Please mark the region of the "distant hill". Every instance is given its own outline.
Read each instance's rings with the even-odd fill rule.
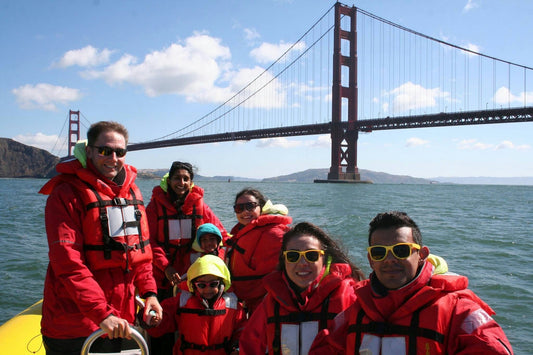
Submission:
[[[437,181],[440,183],[463,184],[492,185],[533,185],[533,177],[436,177],[431,179]]]
[[[0,178],[48,178],[56,175],[55,166],[61,159],[45,150],[25,145],[8,138],[0,138]],[[395,175],[363,169],[359,169],[361,180],[368,180],[377,184],[430,184],[437,183],[495,185],[533,185],[533,177],[437,177],[429,179],[419,178],[403,175]],[[194,181],[246,181],[311,183],[315,180],[326,180],[329,169],[323,169],[311,169],[291,174],[260,179],[232,176],[215,176],[209,177],[196,174]],[[139,179],[160,179],[169,169],[138,169],[138,175]]]
[[[215,176],[211,177],[203,176],[195,173],[194,181],[229,181],[227,180],[234,181],[261,181],[261,179],[246,178],[242,177],[230,176]],[[168,171],[168,169],[138,169],[138,177],[142,179],[159,179],[163,177]]]
[[[242,177],[230,176],[218,176],[208,177],[195,174],[194,181],[251,181],[274,182],[286,182],[309,183],[313,183],[315,179],[325,180],[330,169],[309,169],[304,171],[282,176],[259,179],[254,179]],[[359,169],[361,176],[361,180],[369,180],[374,183],[391,184],[427,184],[434,183],[434,181],[420,178],[416,178],[408,176],[395,175],[379,172],[375,172],[363,169]],[[166,169],[140,169],[138,174],[139,178],[160,178],[169,171]]]
[[[55,175],[55,165],[60,161],[59,157],[52,155],[48,151],[41,149],[25,145],[8,138],[0,138],[0,178],[48,178]]]
[[[363,169],[359,169],[361,180],[365,180],[380,184],[428,184],[433,183],[436,181],[403,175],[394,175],[381,172],[376,172]],[[329,169],[309,169],[307,170],[287,175],[263,179],[262,181],[269,182],[298,182],[303,183],[308,182],[312,183],[315,179],[326,180],[328,175]]]

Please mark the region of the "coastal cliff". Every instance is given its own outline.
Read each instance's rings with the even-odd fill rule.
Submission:
[[[48,151],[23,144],[8,138],[0,138],[0,178],[48,178],[55,175],[55,165],[60,161],[59,157],[52,155]]]

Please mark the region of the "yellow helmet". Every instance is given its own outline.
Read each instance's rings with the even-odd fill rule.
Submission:
[[[198,277],[205,275],[213,275],[222,278],[226,290],[228,290],[231,285],[231,279],[229,270],[224,262],[220,257],[214,255],[205,255],[197,259],[189,268],[187,272],[187,284],[190,292],[193,292],[194,288],[193,287],[192,281]]]

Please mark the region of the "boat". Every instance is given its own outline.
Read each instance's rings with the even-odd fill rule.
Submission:
[[[41,331],[42,299],[15,316],[0,326],[0,349],[2,354],[17,355],[47,355],[42,341]],[[136,354],[145,355],[149,355],[147,343],[142,333],[132,326],[132,337],[140,349],[134,349],[124,350],[120,353],[132,355]],[[82,349],[81,355],[88,354],[92,344],[96,339],[104,334],[103,330],[99,329],[88,337]]]
[[[42,310],[42,299],[15,316],[0,326],[0,348],[3,353],[13,355],[28,355],[32,354],[39,355],[44,355],[46,354],[42,340],[40,325]]]

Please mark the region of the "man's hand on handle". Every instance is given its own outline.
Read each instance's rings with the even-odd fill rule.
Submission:
[[[106,318],[99,324],[100,328],[105,331],[109,338],[110,339],[118,338],[122,338],[131,339],[131,333],[129,324],[127,320],[118,317],[111,314]]]

